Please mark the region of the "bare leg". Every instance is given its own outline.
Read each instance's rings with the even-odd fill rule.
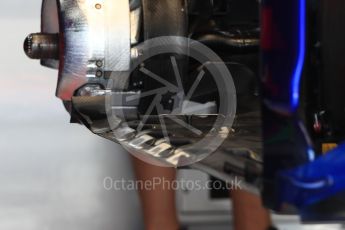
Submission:
[[[233,190],[231,192],[233,204],[234,220],[235,230],[267,230],[272,224],[270,216],[269,211],[265,209],[262,205],[261,199],[257,196],[242,190]]]
[[[147,190],[143,189],[139,191],[140,198],[141,198],[144,215],[146,230],[179,230],[179,225],[177,215],[175,195],[175,191],[167,189],[162,183],[161,185],[155,186],[155,190]],[[171,181],[175,180],[176,176],[176,170],[172,168],[164,168],[148,164],[140,160],[133,157],[134,166],[137,178],[137,180],[142,181],[152,181],[155,179],[159,178],[166,181]]]

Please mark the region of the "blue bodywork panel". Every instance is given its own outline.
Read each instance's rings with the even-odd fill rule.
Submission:
[[[325,155],[317,158],[314,150],[313,144],[305,127],[299,116],[300,92],[301,82],[306,55],[308,51],[306,47],[307,27],[306,17],[307,7],[307,0],[291,0],[287,1],[275,0],[262,0],[262,39],[262,72],[261,85],[263,100],[262,104],[263,124],[264,157],[263,194],[265,205],[279,212],[288,212],[292,205],[302,213],[310,206],[345,191],[345,144],[339,145],[339,147]]]

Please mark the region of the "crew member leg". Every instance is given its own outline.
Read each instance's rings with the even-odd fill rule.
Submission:
[[[234,221],[235,230],[268,230],[272,224],[269,211],[263,207],[260,197],[252,194],[243,190],[232,190],[231,193],[233,205]]]
[[[163,184],[155,184],[155,189],[140,189],[139,193],[143,209],[146,230],[178,230],[179,226],[176,207],[175,192],[167,186],[167,183]],[[158,181],[158,180],[172,183],[176,177],[176,169],[172,168],[167,168],[155,166],[142,161],[133,157],[134,166],[137,178],[137,180],[145,182],[146,181]]]

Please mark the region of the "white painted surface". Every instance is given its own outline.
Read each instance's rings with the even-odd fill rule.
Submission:
[[[109,176],[116,178],[133,178],[130,162],[127,154],[114,144],[93,135],[82,126],[69,124],[69,117],[61,102],[54,96],[58,72],[41,67],[38,62],[27,59],[22,48],[23,40],[27,34],[39,31],[40,21],[40,0],[9,0],[1,2],[0,13],[1,46],[0,55],[0,193],[0,230],[79,230],[93,230],[97,229],[108,230],[133,230],[142,229],[142,224],[138,198],[135,192],[116,191],[109,192],[103,189],[103,178]]]

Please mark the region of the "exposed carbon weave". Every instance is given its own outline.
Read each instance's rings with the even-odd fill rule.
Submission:
[[[163,36],[186,36],[187,32],[187,20],[185,2],[184,0],[142,0],[144,27],[144,39],[147,40],[151,38]]]

